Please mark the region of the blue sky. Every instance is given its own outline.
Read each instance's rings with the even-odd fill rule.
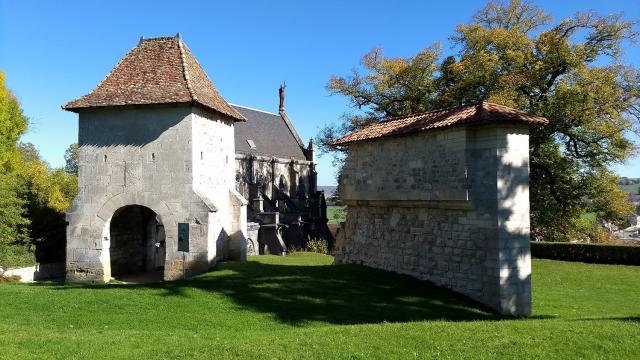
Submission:
[[[331,75],[345,75],[358,64],[362,55],[373,47],[382,46],[389,56],[409,56],[435,41],[442,42],[446,51],[450,51],[447,40],[459,23],[467,22],[475,12],[484,5],[485,1],[353,1],[254,1],[195,2],[187,1],[16,1],[0,0],[0,69],[6,73],[8,87],[18,96],[32,126],[23,140],[34,143],[46,160],[54,166],[62,166],[64,150],[77,139],[77,115],[60,109],[60,105],[88,92],[99,83],[126,52],[136,45],[140,36],[148,37],[173,35],[178,31],[228,102],[277,112],[279,83],[287,81],[286,109],[303,140],[313,137],[325,123],[338,121],[341,114],[348,110],[346,99],[328,94],[324,88]],[[627,18],[640,18],[640,1],[542,1],[534,1],[559,19],[570,16],[578,11],[593,10],[601,14],[624,12]],[[329,156],[319,158],[319,185],[336,184]],[[640,177],[640,158],[636,158],[615,169],[620,175]],[[626,62],[640,67],[640,48],[636,46],[626,49]]]

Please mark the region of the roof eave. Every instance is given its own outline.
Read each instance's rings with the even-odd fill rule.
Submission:
[[[116,108],[129,107],[155,106],[168,105],[191,105],[194,103],[190,101],[178,101],[174,102],[150,103],[134,103],[114,104],[92,105],[69,105],[70,103],[61,106],[62,109],[71,112],[78,113],[83,110],[96,109]]]
[[[406,136],[416,134],[433,131],[449,129],[464,126],[477,126],[494,125],[499,122],[494,121],[480,121],[467,123],[462,122],[460,123],[432,128],[393,134],[352,140],[343,140],[350,135],[348,135],[331,143],[331,147],[335,148],[347,146],[357,142],[372,141],[386,138]],[[533,119],[525,121],[521,120],[502,121],[499,123],[507,123],[529,127],[543,126],[548,124],[548,120],[541,117],[537,117]],[[357,132],[350,134],[351,135],[356,134]]]
[[[202,103],[198,101],[192,101],[191,103],[194,105],[200,106],[209,111],[213,111],[231,118],[236,122],[246,122],[247,120],[243,115],[239,113],[236,115],[225,112],[207,105]]]

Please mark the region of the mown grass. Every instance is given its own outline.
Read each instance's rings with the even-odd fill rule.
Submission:
[[[594,358],[631,359],[640,357],[640,267],[580,264],[534,259],[533,287],[534,315],[531,319],[501,318],[450,292],[407,277],[354,265],[331,266],[331,256],[297,252],[289,257],[255,256],[247,262],[222,264],[211,272],[186,281],[146,285],[84,285],[74,284],[0,285],[0,358],[12,359],[31,358],[136,358],[155,359],[178,358],[276,358],[281,359],[320,358],[380,359],[399,358]]]

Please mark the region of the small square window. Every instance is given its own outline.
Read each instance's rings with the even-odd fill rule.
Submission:
[[[247,142],[249,145],[251,149],[251,150],[255,150],[256,148],[256,146],[253,140],[249,139],[248,138]]]

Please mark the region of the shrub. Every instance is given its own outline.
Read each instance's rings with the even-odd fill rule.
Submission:
[[[531,243],[531,253],[532,257],[539,258],[578,262],[610,264],[633,265],[640,265],[640,246],[624,245],[595,244],[575,243],[545,242],[535,241]]]
[[[0,275],[0,283],[19,283],[21,279],[20,276],[15,275],[9,276],[4,276]]]
[[[310,239],[307,244],[306,250],[310,252],[313,252],[323,254],[329,254],[328,245],[326,241],[322,239],[314,238],[315,239]]]
[[[31,266],[36,264],[35,254],[34,253],[29,245],[13,244],[0,244],[0,267],[7,269],[17,267]]]

